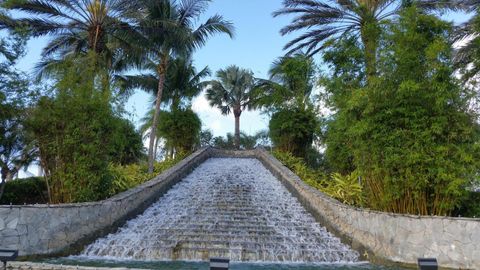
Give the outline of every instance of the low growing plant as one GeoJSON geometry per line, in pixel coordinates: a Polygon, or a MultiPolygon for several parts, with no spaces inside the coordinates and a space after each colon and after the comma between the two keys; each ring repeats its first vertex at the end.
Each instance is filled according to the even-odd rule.
{"type": "Polygon", "coordinates": [[[358,206],[363,205],[363,190],[361,185],[358,181],[358,176],[354,173],[344,176],[338,173],[334,173],[329,177],[322,172],[321,171],[312,169],[307,166],[303,159],[293,156],[291,153],[278,151],[274,151],[273,154],[279,161],[296,174],[307,184],[346,204],[358,206]]]}
{"type": "Polygon", "coordinates": [[[189,155],[186,153],[179,153],[173,158],[169,158],[163,161],[154,164],[154,172],[149,175],[147,164],[139,164],[121,165],[110,163],[109,166],[109,170],[112,177],[112,184],[110,189],[108,193],[112,196],[132,188],[148,181],[175,165],[189,155]]]}

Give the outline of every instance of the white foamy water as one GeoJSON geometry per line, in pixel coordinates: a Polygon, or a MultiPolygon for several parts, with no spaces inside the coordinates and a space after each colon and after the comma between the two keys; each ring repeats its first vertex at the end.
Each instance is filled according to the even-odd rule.
{"type": "Polygon", "coordinates": [[[319,262],[344,263],[357,262],[359,255],[317,223],[314,219],[274,176],[257,159],[221,158],[212,158],[202,164],[138,217],[129,221],[115,233],[99,239],[84,250],[79,257],[118,259],[147,260],[205,260],[211,257],[225,257],[235,261],[300,262],[319,262]]]}

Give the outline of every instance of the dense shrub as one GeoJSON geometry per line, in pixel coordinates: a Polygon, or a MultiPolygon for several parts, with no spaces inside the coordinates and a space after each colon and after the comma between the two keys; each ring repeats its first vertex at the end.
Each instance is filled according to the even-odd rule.
{"type": "Polygon", "coordinates": [[[201,125],[202,125],[201,121],[197,114],[190,109],[176,109],[171,112],[162,112],[159,123],[159,135],[167,141],[167,147],[171,147],[177,152],[191,152],[199,144],[200,140],[201,125]]]}
{"type": "MultiPolygon", "coordinates": [[[[139,164],[139,163],[124,165],[115,165],[112,163],[107,167],[112,177],[112,183],[109,188],[108,195],[111,196],[120,193],[152,179],[157,175],[172,167],[185,158],[188,155],[184,153],[180,153],[174,158],[155,163],[154,168],[155,168],[154,173],[150,174],[147,173],[148,169],[146,164],[139,164]]],[[[43,177],[31,177],[33,178],[20,179],[7,182],[4,194],[0,201],[0,204],[43,204],[48,202],[47,188],[45,180],[43,177]]]]}
{"type": "Polygon", "coordinates": [[[48,201],[47,194],[47,189],[45,179],[41,177],[31,177],[33,178],[19,179],[10,181],[6,183],[5,190],[3,195],[0,201],[0,204],[26,204],[45,203],[48,201]]]}
{"type": "MultiPolygon", "coordinates": [[[[452,76],[451,49],[448,39],[450,25],[433,16],[423,14],[413,7],[404,10],[397,23],[389,25],[379,52],[378,71],[383,76],[370,79],[368,86],[355,82],[355,78],[348,79],[348,71],[345,76],[332,76],[325,85],[336,113],[327,130],[327,160],[339,171],[356,171],[361,177],[366,197],[366,205],[371,208],[389,212],[428,215],[449,215],[467,193],[466,189],[477,176],[480,163],[479,125],[469,107],[472,93],[460,86],[452,76]]],[[[349,51],[341,50],[339,61],[349,51]]],[[[344,67],[355,69],[345,62],[344,67]]]]}
{"type": "Polygon", "coordinates": [[[283,109],[273,114],[269,123],[270,137],[273,143],[274,147],[282,151],[291,153],[298,157],[305,158],[309,147],[311,147],[314,138],[314,134],[317,129],[319,124],[315,114],[312,110],[306,109],[295,108],[291,109],[283,109]]]}
{"type": "Polygon", "coordinates": [[[116,128],[117,117],[114,113],[111,104],[112,97],[110,91],[98,75],[94,57],[65,60],[64,67],[57,75],[56,82],[51,96],[42,97],[31,111],[30,116],[26,123],[26,127],[32,135],[39,150],[41,165],[45,172],[50,203],[59,203],[93,201],[105,198],[108,194],[112,179],[107,167],[112,158],[116,128]]]}
{"type": "Polygon", "coordinates": [[[211,145],[218,148],[224,149],[228,149],[232,150],[239,149],[245,150],[246,149],[252,149],[256,147],[257,143],[257,142],[262,134],[260,132],[254,135],[249,135],[243,132],[240,132],[239,140],[239,144],[238,148],[235,144],[235,136],[231,133],[227,133],[226,137],[219,136],[211,139],[211,145]]]}
{"type": "Polygon", "coordinates": [[[144,147],[141,134],[137,132],[134,125],[128,120],[118,117],[111,118],[115,125],[115,129],[111,138],[112,144],[110,156],[112,162],[124,165],[129,164],[135,163],[142,159],[145,155],[144,151],[144,147]]]}
{"type": "Polygon", "coordinates": [[[454,216],[469,217],[480,218],[480,192],[475,192],[471,191],[473,192],[468,192],[468,195],[463,199],[458,207],[454,210],[453,215],[454,216]]]}

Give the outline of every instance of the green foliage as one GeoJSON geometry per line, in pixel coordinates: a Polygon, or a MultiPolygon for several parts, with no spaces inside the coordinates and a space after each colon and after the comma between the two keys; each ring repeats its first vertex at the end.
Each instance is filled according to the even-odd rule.
{"type": "Polygon", "coordinates": [[[144,148],[141,134],[137,132],[134,125],[128,120],[118,117],[111,119],[115,125],[114,129],[115,131],[112,135],[111,140],[112,148],[111,146],[112,151],[110,155],[112,159],[111,162],[122,164],[122,165],[129,164],[137,162],[144,157],[144,148]]]}
{"type": "MultiPolygon", "coordinates": [[[[6,182],[12,180],[21,168],[30,164],[35,157],[35,150],[29,144],[29,139],[23,127],[23,123],[26,115],[26,108],[31,101],[33,91],[30,91],[30,85],[26,76],[14,68],[16,62],[25,52],[25,43],[26,41],[22,35],[13,34],[7,37],[0,37],[0,199],[2,196],[6,182]]],[[[0,8],[0,29],[3,28],[2,24],[4,19],[8,19],[0,8]]]]}
{"type": "Polygon", "coordinates": [[[308,150],[311,146],[314,138],[315,132],[319,124],[315,114],[312,110],[306,110],[294,108],[290,109],[281,110],[273,114],[269,124],[270,134],[274,147],[275,147],[284,152],[291,152],[296,156],[305,158],[308,150]]]}
{"type": "MultiPolygon", "coordinates": [[[[480,76],[480,10],[474,0],[471,3],[471,8],[476,10],[475,14],[466,22],[458,26],[453,34],[453,38],[455,42],[458,42],[463,45],[456,51],[455,59],[456,68],[458,68],[463,81],[467,84],[477,88],[480,83],[479,74],[480,76]]],[[[468,2],[463,4],[469,4],[468,2]]]]}
{"type": "Polygon", "coordinates": [[[257,81],[253,94],[255,97],[255,105],[259,107],[263,107],[268,111],[274,112],[280,110],[291,108],[298,108],[305,109],[311,105],[310,94],[311,96],[315,78],[316,68],[312,59],[303,54],[297,54],[293,56],[284,56],[275,61],[269,71],[270,79],[266,80],[261,79],[257,81]]]}
{"type": "Polygon", "coordinates": [[[268,112],[273,113],[269,125],[269,135],[275,147],[283,151],[291,152],[297,156],[306,159],[311,156],[314,161],[313,151],[310,151],[319,123],[313,110],[311,95],[313,88],[316,72],[316,68],[312,59],[303,54],[296,54],[293,56],[288,56],[282,57],[274,62],[269,72],[270,80],[258,80],[253,92],[256,106],[261,107],[268,112]]]}
{"type": "Polygon", "coordinates": [[[64,64],[63,60],[72,56],[84,56],[93,51],[99,56],[99,61],[95,64],[100,64],[105,68],[121,70],[134,54],[137,49],[132,49],[132,44],[128,44],[136,34],[131,20],[139,10],[139,3],[135,1],[116,0],[94,1],[77,1],[73,2],[65,1],[8,0],[3,2],[5,7],[13,12],[16,18],[8,26],[13,27],[20,26],[25,27],[31,37],[49,36],[51,38],[42,51],[42,61],[37,64],[36,68],[40,75],[55,75],[56,71],[62,70],[64,64]]]}
{"type": "Polygon", "coordinates": [[[152,179],[166,170],[172,167],[189,155],[186,153],[179,153],[173,158],[169,158],[163,161],[154,164],[154,173],[149,174],[146,164],[138,164],[138,163],[126,165],[117,165],[110,163],[108,168],[113,178],[112,180],[112,184],[108,192],[110,196],[114,195],[132,188],[138,185],[148,181],[152,179]]]}
{"type": "Polygon", "coordinates": [[[41,177],[31,177],[33,178],[21,179],[13,180],[6,183],[5,188],[5,192],[3,196],[0,201],[0,204],[26,204],[45,203],[48,201],[47,194],[47,189],[45,179],[41,177]]]}
{"type": "Polygon", "coordinates": [[[66,63],[62,73],[57,75],[54,97],[42,97],[32,111],[27,123],[28,130],[32,133],[40,153],[40,161],[46,177],[50,203],[57,203],[93,201],[105,198],[111,183],[111,177],[108,171],[108,165],[111,160],[111,153],[114,153],[114,140],[116,129],[116,118],[110,105],[110,96],[109,89],[104,88],[104,84],[95,67],[95,57],[89,57],[66,63]]]}
{"type": "Polygon", "coordinates": [[[218,80],[213,80],[206,83],[209,87],[206,92],[206,97],[212,107],[217,107],[223,115],[227,115],[233,112],[235,119],[235,126],[234,141],[237,148],[240,148],[240,117],[243,111],[253,109],[255,106],[255,96],[253,91],[255,78],[250,70],[244,69],[234,65],[217,71],[216,76],[218,80]]]}
{"type": "Polygon", "coordinates": [[[480,218],[480,192],[478,192],[470,191],[466,197],[462,200],[458,207],[454,210],[453,215],[454,216],[469,217],[476,218],[480,218]]]}
{"type": "Polygon", "coordinates": [[[302,179],[304,182],[313,187],[346,204],[358,206],[363,205],[363,192],[362,187],[358,182],[358,176],[354,173],[344,176],[338,173],[333,173],[329,179],[321,170],[315,170],[308,167],[303,159],[296,157],[288,152],[274,151],[273,153],[275,157],[302,179]]]}
{"type": "Polygon", "coordinates": [[[200,147],[203,147],[212,146],[214,142],[213,143],[214,136],[213,138],[213,134],[211,130],[207,129],[208,130],[202,130],[200,133],[200,147]]]}
{"type": "Polygon", "coordinates": [[[272,153],[278,160],[297,175],[305,182],[309,185],[318,189],[321,190],[326,186],[326,181],[327,177],[320,171],[315,170],[308,167],[305,163],[302,158],[297,157],[288,152],[285,152],[276,150],[272,153]]]}
{"type": "MultiPolygon", "coordinates": [[[[111,162],[108,166],[108,169],[112,177],[112,182],[108,190],[108,195],[109,197],[135,187],[152,179],[166,170],[172,167],[189,155],[185,153],[180,153],[174,158],[155,163],[155,169],[153,174],[148,174],[147,166],[144,164],[137,163],[125,165],[115,165],[111,162]]],[[[0,204],[28,204],[47,203],[48,201],[46,180],[41,177],[33,177],[31,178],[14,180],[7,182],[4,195],[0,201],[0,204]]]]}
{"type": "Polygon", "coordinates": [[[353,205],[363,205],[363,190],[361,185],[358,180],[358,175],[354,172],[348,175],[342,175],[338,173],[333,173],[331,176],[331,180],[328,185],[323,191],[340,201],[346,204],[353,205]]]}
{"type": "Polygon", "coordinates": [[[167,141],[167,147],[171,147],[177,152],[191,152],[199,144],[201,128],[201,121],[196,113],[189,109],[178,109],[171,112],[163,112],[160,116],[159,127],[158,125],[159,135],[167,141]]]}
{"type": "MultiPolygon", "coordinates": [[[[337,112],[328,125],[326,134],[327,150],[327,161],[332,168],[345,174],[355,171],[361,176],[366,198],[366,205],[373,209],[402,213],[445,215],[450,213],[460,202],[470,184],[474,179],[479,169],[479,128],[468,106],[472,94],[460,87],[451,75],[453,71],[450,59],[451,48],[447,40],[451,26],[433,16],[422,14],[413,7],[404,10],[398,22],[390,26],[381,45],[378,61],[378,70],[383,76],[371,80],[367,88],[355,72],[349,79],[348,70],[356,70],[348,61],[357,57],[356,51],[331,50],[327,59],[337,67],[333,76],[323,81],[329,95],[329,101],[337,112]]],[[[342,44],[346,49],[352,42],[342,44]]]]}
{"type": "MultiPolygon", "coordinates": [[[[258,145],[260,140],[263,140],[265,136],[265,132],[261,131],[254,135],[250,135],[240,132],[240,143],[239,148],[244,150],[247,149],[254,149],[258,145]]],[[[212,139],[211,140],[210,146],[225,149],[237,149],[237,146],[235,144],[235,138],[231,133],[227,133],[226,137],[219,136],[212,139]]]]}

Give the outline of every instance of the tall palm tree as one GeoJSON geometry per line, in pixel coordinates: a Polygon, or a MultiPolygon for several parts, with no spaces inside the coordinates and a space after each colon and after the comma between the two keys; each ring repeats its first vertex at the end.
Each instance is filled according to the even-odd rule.
{"type": "Polygon", "coordinates": [[[281,15],[293,15],[295,16],[290,24],[281,29],[281,34],[286,35],[290,33],[302,30],[307,31],[285,45],[285,49],[288,50],[288,54],[304,50],[310,56],[314,55],[325,48],[326,41],[332,39],[336,39],[347,34],[353,34],[358,36],[363,43],[364,49],[366,72],[368,80],[376,75],[377,49],[382,25],[384,24],[401,10],[403,4],[414,4],[426,11],[454,8],[457,1],[453,0],[413,0],[409,1],[391,0],[283,0],[283,8],[273,13],[274,18],[281,15]]]}
{"type": "MultiPolygon", "coordinates": [[[[159,79],[156,94],[156,100],[154,118],[152,124],[152,129],[156,131],[165,82],[166,73],[170,65],[170,59],[174,56],[187,53],[204,45],[210,36],[217,33],[224,33],[233,38],[233,25],[229,22],[224,20],[222,16],[216,15],[209,18],[197,27],[195,27],[195,23],[206,10],[211,0],[146,0],[145,17],[140,21],[139,25],[141,30],[145,36],[145,39],[141,41],[150,59],[157,63],[156,72],[159,79]]],[[[149,172],[153,172],[153,150],[155,142],[155,133],[151,132],[148,156],[149,172]]]]}
{"type": "Polygon", "coordinates": [[[313,60],[304,54],[296,54],[293,56],[284,56],[274,61],[269,71],[270,79],[259,79],[256,84],[254,92],[257,100],[256,105],[273,109],[273,110],[281,108],[293,106],[304,109],[310,105],[309,99],[312,92],[314,83],[315,67],[313,60]]]}
{"type": "Polygon", "coordinates": [[[459,2],[463,10],[468,12],[475,13],[468,21],[456,27],[454,32],[453,39],[454,42],[463,42],[466,43],[456,50],[454,59],[456,67],[462,70],[462,79],[467,82],[480,76],[480,0],[464,0],[459,2]]]}
{"type": "Polygon", "coordinates": [[[206,96],[212,106],[219,108],[224,115],[229,115],[232,111],[235,118],[235,147],[239,148],[240,144],[240,117],[243,111],[247,109],[253,109],[255,105],[255,101],[252,90],[254,86],[254,80],[253,73],[250,71],[233,65],[223,69],[219,70],[216,75],[218,80],[213,80],[207,83],[208,87],[206,94],[206,96]]]}
{"type": "MultiPolygon", "coordinates": [[[[165,76],[165,80],[162,101],[163,104],[170,103],[170,110],[179,109],[182,105],[185,107],[190,107],[190,103],[193,98],[199,95],[203,88],[203,79],[210,75],[210,71],[208,67],[205,67],[198,72],[193,62],[190,57],[178,57],[170,60],[170,65],[165,76]]],[[[124,85],[126,91],[130,91],[136,89],[140,89],[148,93],[152,94],[156,97],[159,79],[157,69],[158,64],[154,62],[149,62],[148,64],[144,64],[143,66],[147,72],[137,75],[119,75],[117,80],[124,85]]]]}

